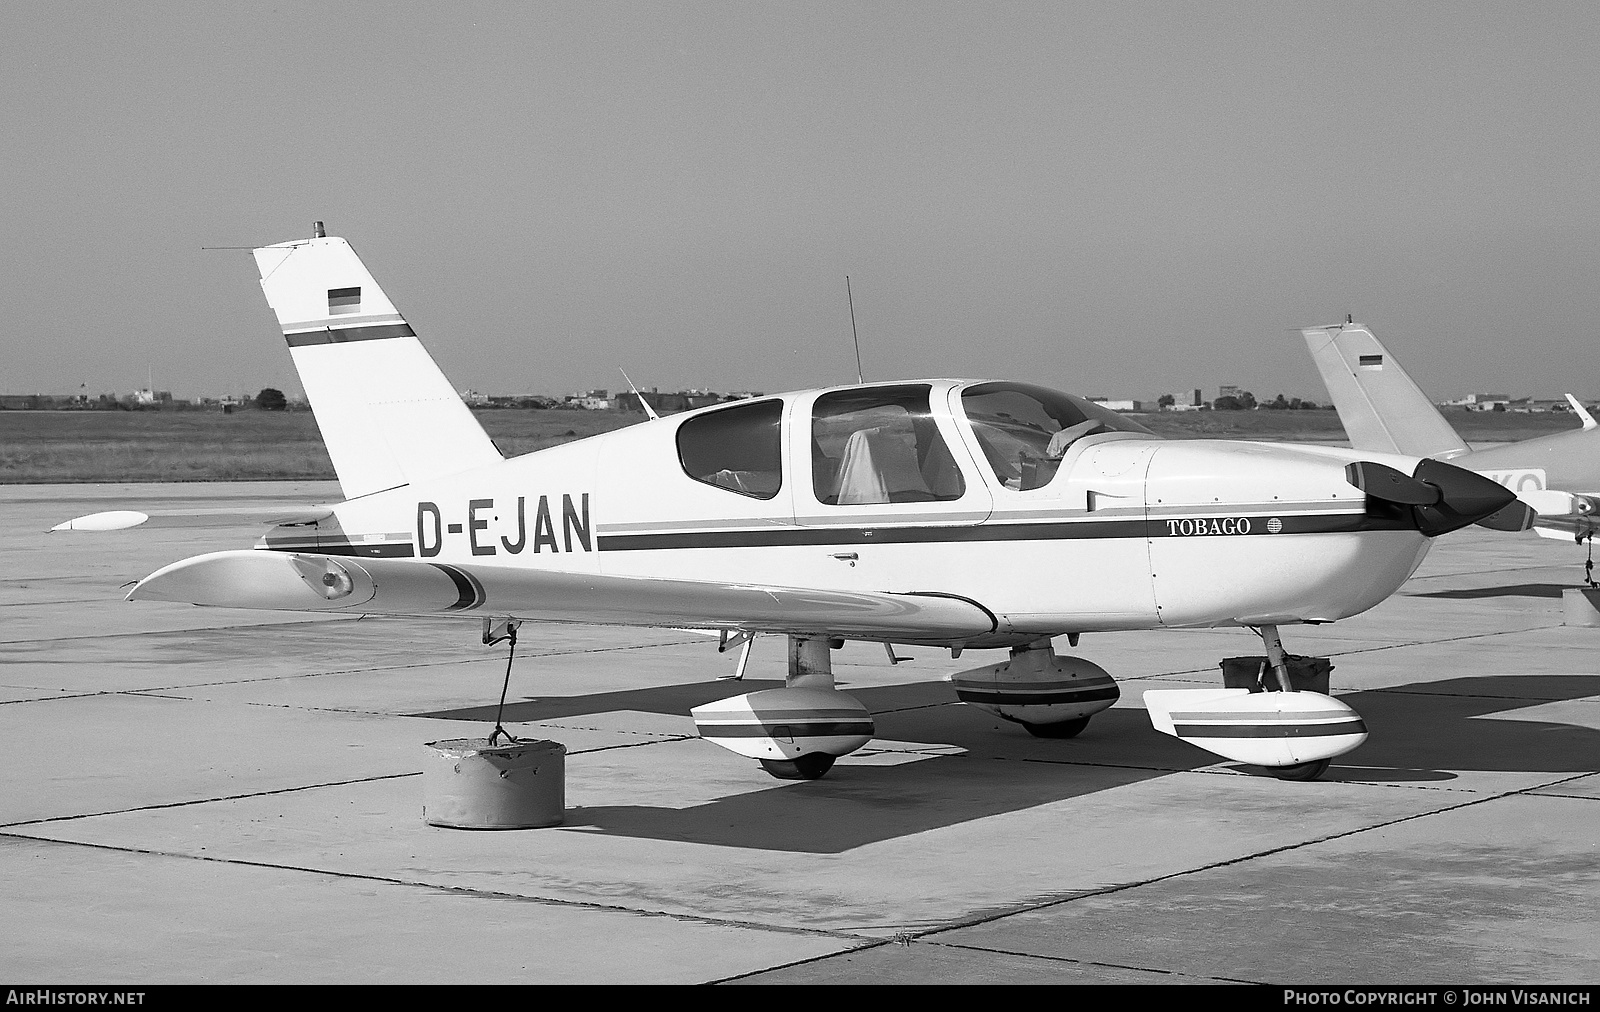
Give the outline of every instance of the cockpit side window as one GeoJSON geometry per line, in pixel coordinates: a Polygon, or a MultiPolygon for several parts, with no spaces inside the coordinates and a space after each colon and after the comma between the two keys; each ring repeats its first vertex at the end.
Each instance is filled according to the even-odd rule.
{"type": "Polygon", "coordinates": [[[1146,428],[1103,407],[1077,397],[1036,386],[1007,383],[985,383],[972,386],[962,393],[963,410],[996,478],[1007,488],[1023,491],[1044,487],[1054,478],[1064,453],[1078,438],[1098,432],[1123,431],[1151,434],[1146,428]]]}
{"type": "Polygon", "coordinates": [[[819,396],[815,402],[812,429],[814,491],[819,502],[830,505],[947,501],[959,499],[966,493],[964,481],[929,409],[930,386],[917,385],[843,391],[819,396]]]}
{"type": "Polygon", "coordinates": [[[694,480],[765,501],[774,498],[782,487],[781,450],[781,424],[784,402],[774,399],[743,404],[699,415],[684,421],[677,431],[677,446],[681,464],[686,474],[694,480]]]}

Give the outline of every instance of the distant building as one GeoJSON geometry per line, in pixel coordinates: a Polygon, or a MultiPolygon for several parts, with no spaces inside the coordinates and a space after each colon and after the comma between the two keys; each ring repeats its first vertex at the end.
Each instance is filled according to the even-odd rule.
{"type": "Polygon", "coordinates": [[[1472,411],[1483,411],[1506,410],[1512,399],[1504,393],[1472,393],[1461,399],[1440,403],[1444,407],[1459,407],[1472,411]]]}
{"type": "Polygon", "coordinates": [[[658,415],[665,415],[728,401],[743,399],[747,394],[722,394],[710,391],[692,390],[673,393],[662,393],[653,388],[648,391],[618,393],[614,404],[619,410],[644,412],[640,402],[641,398],[653,408],[658,415]]]}
{"type": "Polygon", "coordinates": [[[1512,403],[1508,410],[1525,413],[1537,413],[1568,412],[1572,409],[1564,398],[1557,400],[1548,400],[1529,398],[1512,403]]]}
{"type": "Polygon", "coordinates": [[[1126,412],[1139,412],[1145,410],[1142,401],[1127,399],[1111,399],[1098,396],[1087,398],[1091,401],[1113,411],[1126,412]]]}

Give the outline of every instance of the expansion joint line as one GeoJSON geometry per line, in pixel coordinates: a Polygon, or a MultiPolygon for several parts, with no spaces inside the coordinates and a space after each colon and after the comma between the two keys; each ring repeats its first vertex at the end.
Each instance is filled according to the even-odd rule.
{"type": "Polygon", "coordinates": [[[123,809],[53,817],[0,824],[0,834],[35,839],[24,834],[4,833],[10,829],[61,822],[69,822],[100,817],[180,808],[219,802],[245,800],[300,792],[330,787],[336,787],[421,776],[420,772],[386,774],[233,795],[138,806],[123,809]]]}
{"type": "Polygon", "coordinates": [[[783,934],[851,940],[857,940],[862,936],[831,930],[789,926],[679,912],[646,909],[614,904],[529,895],[463,886],[453,886],[392,876],[346,872],[296,865],[81,841],[63,840],[5,832],[0,828],[0,836],[35,842],[149,856],[193,860],[231,866],[293,872],[340,880],[376,883],[422,889],[441,894],[652,917],[719,927],[730,927],[783,934]]]}

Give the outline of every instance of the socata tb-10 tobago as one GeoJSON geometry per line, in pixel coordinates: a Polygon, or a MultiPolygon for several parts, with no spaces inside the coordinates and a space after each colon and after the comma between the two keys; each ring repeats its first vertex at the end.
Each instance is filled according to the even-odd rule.
{"type": "MultiPolygon", "coordinates": [[[[1107,630],[1255,626],[1266,644],[1261,680],[1250,688],[1150,691],[1143,697],[1155,727],[1218,754],[1303,780],[1367,738],[1362,719],[1339,699],[1295,685],[1276,630],[1284,624],[1332,622],[1367,610],[1395,592],[1424,558],[1432,537],[1473,523],[1524,530],[1532,515],[1496,482],[1434,459],[1315,446],[1216,440],[1168,441],[1089,401],[1029,384],[932,379],[809,390],[706,407],[505,460],[344,239],[317,237],[255,249],[255,258],[347,500],[282,515],[252,550],[218,552],[176,562],[139,581],[128,598],[242,608],[400,615],[430,614],[722,630],[725,644],[768,632],[789,637],[787,684],[694,708],[699,734],[788,778],[815,778],[874,735],[871,713],[833,683],[829,652],[848,639],[962,649],[1009,648],[1009,660],[951,676],[957,695],[1045,737],[1073,737],[1120,695],[1113,679],[1092,661],[1054,653],[1052,638],[1107,630]]],[[[143,523],[146,513],[119,511],[73,520],[61,528],[110,529],[143,523]]]]}

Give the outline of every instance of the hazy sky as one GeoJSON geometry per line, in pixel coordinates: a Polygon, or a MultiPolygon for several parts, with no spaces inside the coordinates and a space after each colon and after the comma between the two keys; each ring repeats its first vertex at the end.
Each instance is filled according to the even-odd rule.
{"type": "Polygon", "coordinates": [[[621,385],[620,365],[642,386],[780,390],[855,380],[844,278],[851,276],[867,379],[939,375],[1029,379],[1081,393],[1129,396],[1237,382],[1258,394],[1323,395],[1295,327],[1355,317],[1374,326],[1429,393],[1600,394],[1600,6],[1592,3],[927,3],[87,4],[11,2],[0,5],[1,392],[131,391],[147,379],[182,396],[299,387],[246,251],[201,251],[306,237],[315,218],[351,241],[459,389],[554,392],[621,385]]]}

